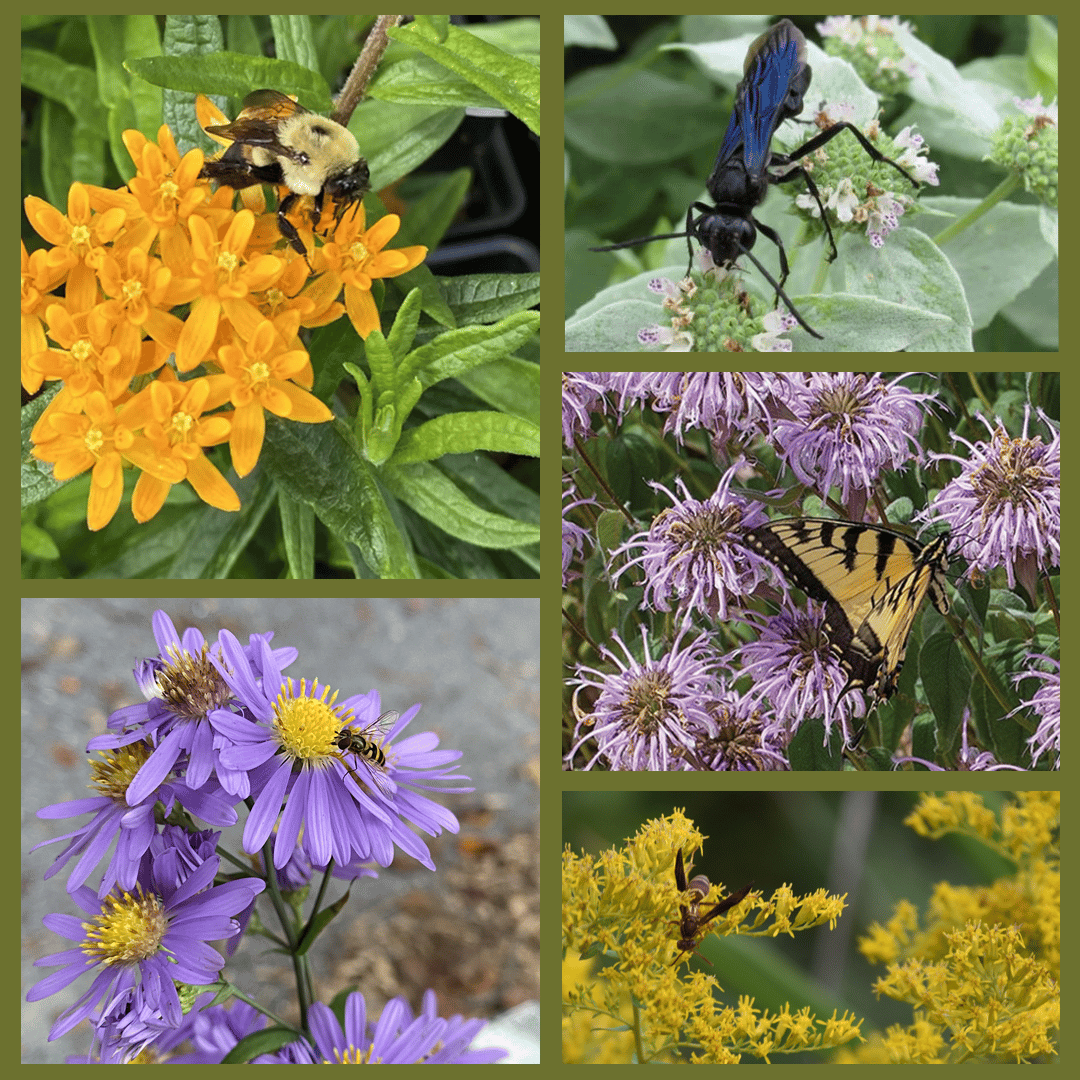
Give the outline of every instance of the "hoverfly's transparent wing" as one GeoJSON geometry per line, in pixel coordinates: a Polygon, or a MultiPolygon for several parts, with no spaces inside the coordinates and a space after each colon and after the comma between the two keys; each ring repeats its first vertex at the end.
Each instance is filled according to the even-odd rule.
{"type": "Polygon", "coordinates": [[[400,717],[400,713],[396,711],[388,711],[381,714],[364,733],[370,737],[372,736],[381,738],[388,734],[397,723],[400,717]]]}
{"type": "Polygon", "coordinates": [[[393,798],[397,790],[397,785],[390,777],[385,767],[360,755],[354,755],[353,761],[360,774],[347,762],[343,754],[337,759],[344,768],[349,777],[363,790],[366,785],[374,786],[382,795],[388,798],[393,798]]]}

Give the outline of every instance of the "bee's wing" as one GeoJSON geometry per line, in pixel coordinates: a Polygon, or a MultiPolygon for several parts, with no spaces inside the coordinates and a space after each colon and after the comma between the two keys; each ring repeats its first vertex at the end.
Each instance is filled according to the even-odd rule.
{"type": "Polygon", "coordinates": [[[310,112],[291,97],[279,91],[268,89],[263,89],[250,92],[244,99],[239,118],[250,115],[279,122],[293,115],[310,112]]]}
{"type": "Polygon", "coordinates": [[[302,160],[303,155],[295,149],[285,146],[279,141],[276,125],[256,117],[241,117],[229,124],[209,126],[205,130],[209,133],[231,140],[235,143],[262,148],[276,156],[291,160],[302,160]]]}
{"type": "Polygon", "coordinates": [[[398,721],[400,714],[396,711],[389,711],[381,714],[373,721],[366,725],[358,724],[347,726],[346,730],[350,730],[366,738],[380,743],[398,721]]]}

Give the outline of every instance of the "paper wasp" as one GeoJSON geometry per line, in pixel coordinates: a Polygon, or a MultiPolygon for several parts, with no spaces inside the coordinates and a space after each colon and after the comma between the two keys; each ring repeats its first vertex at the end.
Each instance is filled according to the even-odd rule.
{"type": "Polygon", "coordinates": [[[790,153],[772,153],[771,142],[781,122],[798,116],[811,81],[811,69],[806,60],[806,41],[798,27],[784,18],[756,39],[748,48],[742,80],[736,86],[733,111],[706,188],[715,205],[695,201],[687,210],[685,231],[635,239],[590,250],[611,251],[658,239],[686,237],[689,259],[687,276],[693,263],[692,238],[709,252],[716,267],[730,268],[741,254],[747,256],[764,276],[800,326],[816,339],[822,337],[807,324],[782,289],[790,271],[785,250],[778,233],[753,217],[753,210],[764,201],[770,185],[801,178],[817,203],[830,249],[829,262],[837,257],[835,241],[817,187],[807,169],[797,162],[823,146],[844,130],[850,130],[873,160],[890,165],[916,189],[920,186],[905,169],[878,151],[852,122],[836,122],[790,153]],[[777,245],[781,272],[778,282],[752,252],[759,231],[777,245]]]}
{"type": "Polygon", "coordinates": [[[680,917],[678,921],[680,937],[677,943],[679,951],[673,963],[677,964],[684,954],[695,953],[708,963],[707,959],[697,952],[696,947],[700,940],[698,936],[710,921],[739,903],[749,892],[752,882],[722,900],[710,910],[702,914],[699,906],[711,890],[711,884],[705,875],[697,875],[687,884],[681,848],[676,853],[674,869],[676,885],[680,893],[685,895],[686,903],[680,903],[680,917]]]}

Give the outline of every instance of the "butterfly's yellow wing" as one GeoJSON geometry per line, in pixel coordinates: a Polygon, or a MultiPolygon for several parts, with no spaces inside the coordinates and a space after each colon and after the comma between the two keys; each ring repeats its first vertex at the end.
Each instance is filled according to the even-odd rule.
{"type": "Polygon", "coordinates": [[[782,569],[790,581],[810,597],[825,605],[825,626],[833,649],[848,677],[843,693],[852,688],[871,688],[879,697],[888,697],[895,689],[915,618],[926,594],[943,614],[949,609],[945,592],[948,534],[940,536],[925,545],[906,535],[884,527],[830,519],[800,518],[774,521],[747,533],[748,545],[782,569]]]}

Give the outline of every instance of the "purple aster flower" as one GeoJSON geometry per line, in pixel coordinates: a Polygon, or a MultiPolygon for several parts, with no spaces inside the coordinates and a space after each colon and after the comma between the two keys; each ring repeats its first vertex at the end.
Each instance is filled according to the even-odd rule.
{"type": "Polygon", "coordinates": [[[813,373],[789,380],[783,402],[790,415],[776,419],[772,432],[779,454],[800,481],[825,496],[834,485],[841,489],[841,500],[853,518],[860,518],[868,495],[885,469],[898,468],[921,453],[916,437],[926,420],[926,403],[936,400],[935,395],[913,392],[901,384],[904,374],[888,383],[875,373],[840,372],[836,373],[813,373]]]}
{"type": "Polygon", "coordinates": [[[1017,683],[1028,678],[1040,679],[1041,684],[1030,698],[1024,701],[1010,716],[1024,709],[1029,709],[1041,718],[1036,731],[1028,740],[1029,751],[1033,768],[1044,753],[1049,753],[1052,759],[1052,768],[1060,769],[1060,662],[1051,657],[1034,653],[1028,657],[1033,667],[1013,677],[1017,683]],[[1046,671],[1038,669],[1034,664],[1042,660],[1050,665],[1053,670],[1046,671]]]}
{"type": "Polygon", "coordinates": [[[419,711],[420,704],[399,715],[381,712],[377,690],[337,701],[337,691],[282,676],[265,641],[258,644],[261,657],[254,663],[233,635],[224,629],[219,636],[224,659],[211,658],[245,710],[243,714],[220,710],[209,716],[217,731],[230,742],[221,752],[223,764],[251,775],[254,804],[245,826],[243,845],[248,854],[259,850],[277,826],[274,848],[274,866],[285,866],[298,843],[314,866],[372,860],[385,867],[392,861],[394,844],[432,870],[434,866],[426,845],[413,834],[410,824],[432,835],[459,829],[457,819],[449,810],[409,788],[431,791],[472,791],[447,782],[468,778],[451,775],[448,766],[462,756],[458,751],[438,750],[438,737],[430,731],[394,741],[419,711]]]}
{"type": "Polygon", "coordinates": [[[204,836],[195,847],[182,829],[167,825],[144,859],[134,893],[120,890],[100,901],[90,888],[80,887],[70,895],[86,914],[86,919],[60,914],[48,915],[43,921],[47,928],[79,944],[75,948],[35,961],[35,966],[58,966],[62,969],[45,977],[28,992],[27,1001],[38,1001],[66,987],[87,972],[99,969],[88,991],[56,1021],[49,1035],[50,1041],[70,1031],[101,1003],[103,1014],[114,1014],[125,1005],[136,1014],[146,1012],[159,1016],[163,1025],[175,1027],[182,1021],[182,1011],[176,985],[203,986],[215,982],[225,960],[207,943],[236,935],[240,925],[231,917],[251,906],[265,884],[253,877],[213,886],[220,859],[214,854],[200,861],[207,847],[204,836]]]}
{"type": "MultiPolygon", "coordinates": [[[[185,783],[192,789],[200,789],[216,770],[224,788],[244,799],[243,777],[230,776],[228,770],[221,767],[213,728],[207,718],[209,713],[224,708],[232,694],[210,658],[220,647],[211,648],[197,629],[189,627],[180,638],[167,614],[160,609],[153,614],[152,625],[161,656],[143,661],[134,673],[147,701],[115,711],[107,721],[114,732],[93,738],[87,749],[114,749],[138,740],[149,740],[157,747],[132,781],[127,797],[131,807],[145,801],[186,754],[185,783]]],[[[254,647],[258,641],[279,668],[290,665],[298,655],[294,648],[271,651],[267,645],[273,634],[253,635],[247,651],[264,655],[254,647]]]]}
{"type": "Polygon", "coordinates": [[[782,607],[776,615],[753,617],[760,629],[758,639],[738,646],[743,674],[752,675],[753,685],[746,696],[755,707],[763,701],[769,702],[775,715],[774,730],[767,729],[768,736],[786,745],[806,717],[823,717],[825,725],[825,737],[823,745],[827,745],[832,724],[838,723],[850,745],[850,720],[855,715],[865,715],[865,704],[860,712],[855,712],[855,702],[863,700],[857,692],[844,692],[847,679],[826,630],[824,605],[810,600],[804,608],[782,607]]]}
{"type": "Polygon", "coordinates": [[[615,580],[631,567],[640,565],[644,572],[644,605],[659,611],[671,611],[671,597],[685,615],[698,610],[708,619],[727,620],[729,596],[741,597],[752,592],[759,582],[774,575],[773,567],[764,560],[749,558],[742,542],[745,531],[768,521],[763,508],[730,497],[729,486],[745,465],[741,457],[724,474],[715,492],[703,502],[692,498],[681,478],[677,478],[678,497],[658,482],[650,485],[667,495],[673,506],[661,511],[646,532],[637,533],[611,555],[613,560],[639,546],[642,550],[615,573],[615,580]]]}
{"type": "Polygon", "coordinates": [[[1014,439],[1002,425],[993,426],[985,417],[978,417],[991,433],[990,441],[972,444],[954,433],[954,441],[964,443],[969,451],[967,459],[951,455],[933,455],[934,460],[951,460],[960,464],[962,474],[945,486],[934,502],[935,519],[949,522],[959,546],[958,553],[968,560],[971,572],[985,572],[1004,565],[1011,589],[1019,578],[1032,598],[1036,598],[1038,573],[1060,564],[1060,436],[1040,409],[1039,416],[1052,434],[1048,444],[1040,436],[1028,437],[1030,406],[1025,412],[1024,434],[1014,439]]]}
{"type": "MultiPolygon", "coordinates": [[[[186,1040],[190,1042],[192,1049],[190,1053],[174,1054],[167,1060],[172,1064],[220,1064],[242,1039],[266,1027],[268,1018],[248,1003],[234,998],[223,1004],[209,1005],[213,997],[207,997],[205,1003],[208,1007],[192,1009],[178,1029],[172,1043],[177,1045],[186,1040]]],[[[254,1063],[274,1063],[272,1055],[254,1059],[254,1063]]]]}
{"type": "Polygon", "coordinates": [[[81,856],[67,882],[67,891],[72,892],[84,884],[115,840],[116,845],[99,885],[98,896],[103,899],[116,885],[129,891],[135,888],[140,861],[157,833],[155,811],[160,800],[164,817],[170,815],[177,802],[202,820],[219,827],[227,827],[236,823],[235,798],[225,794],[213,780],[198,791],[193,791],[181,780],[167,780],[138,806],[128,806],[127,793],[133,779],[150,755],[150,749],[144,741],[114,751],[101,753],[102,761],[90,761],[93,785],[101,792],[98,796],[47,806],[36,812],[41,819],[63,819],[86,813],[94,814],[91,820],[72,832],[39,843],[32,850],[67,839],[69,843],[44,874],[45,879],[52,877],[77,855],[81,856]]]}
{"type": "Polygon", "coordinates": [[[578,718],[575,730],[575,743],[565,758],[571,764],[578,749],[588,740],[595,739],[597,750],[585,766],[586,770],[602,760],[612,769],[668,771],[686,769],[682,751],[693,750],[699,737],[716,733],[711,725],[710,703],[716,693],[711,635],[703,633],[683,649],[680,642],[691,627],[684,622],[669,652],[654,661],[650,656],[646,629],[642,628],[644,661],[637,661],[615,631],[611,637],[627,657],[624,664],[614,651],[605,648],[602,655],[619,669],[614,672],[604,672],[579,665],[575,679],[574,706],[578,718]],[[590,711],[584,712],[579,705],[580,692],[588,688],[600,691],[590,711]]]}
{"type": "Polygon", "coordinates": [[[424,992],[421,1012],[416,1018],[403,998],[392,999],[386,1004],[378,1021],[368,1022],[366,1015],[366,1006],[362,993],[352,992],[345,1001],[343,1028],[329,1006],[321,1002],[313,1003],[308,1015],[315,1047],[312,1059],[315,1063],[344,1064],[381,1064],[385,1063],[436,1064],[446,1063],[469,1064],[495,1063],[506,1056],[506,1051],[496,1048],[470,1050],[469,1045],[486,1023],[483,1019],[465,1019],[460,1016],[443,1019],[436,1014],[436,998],[432,989],[424,992]]]}

